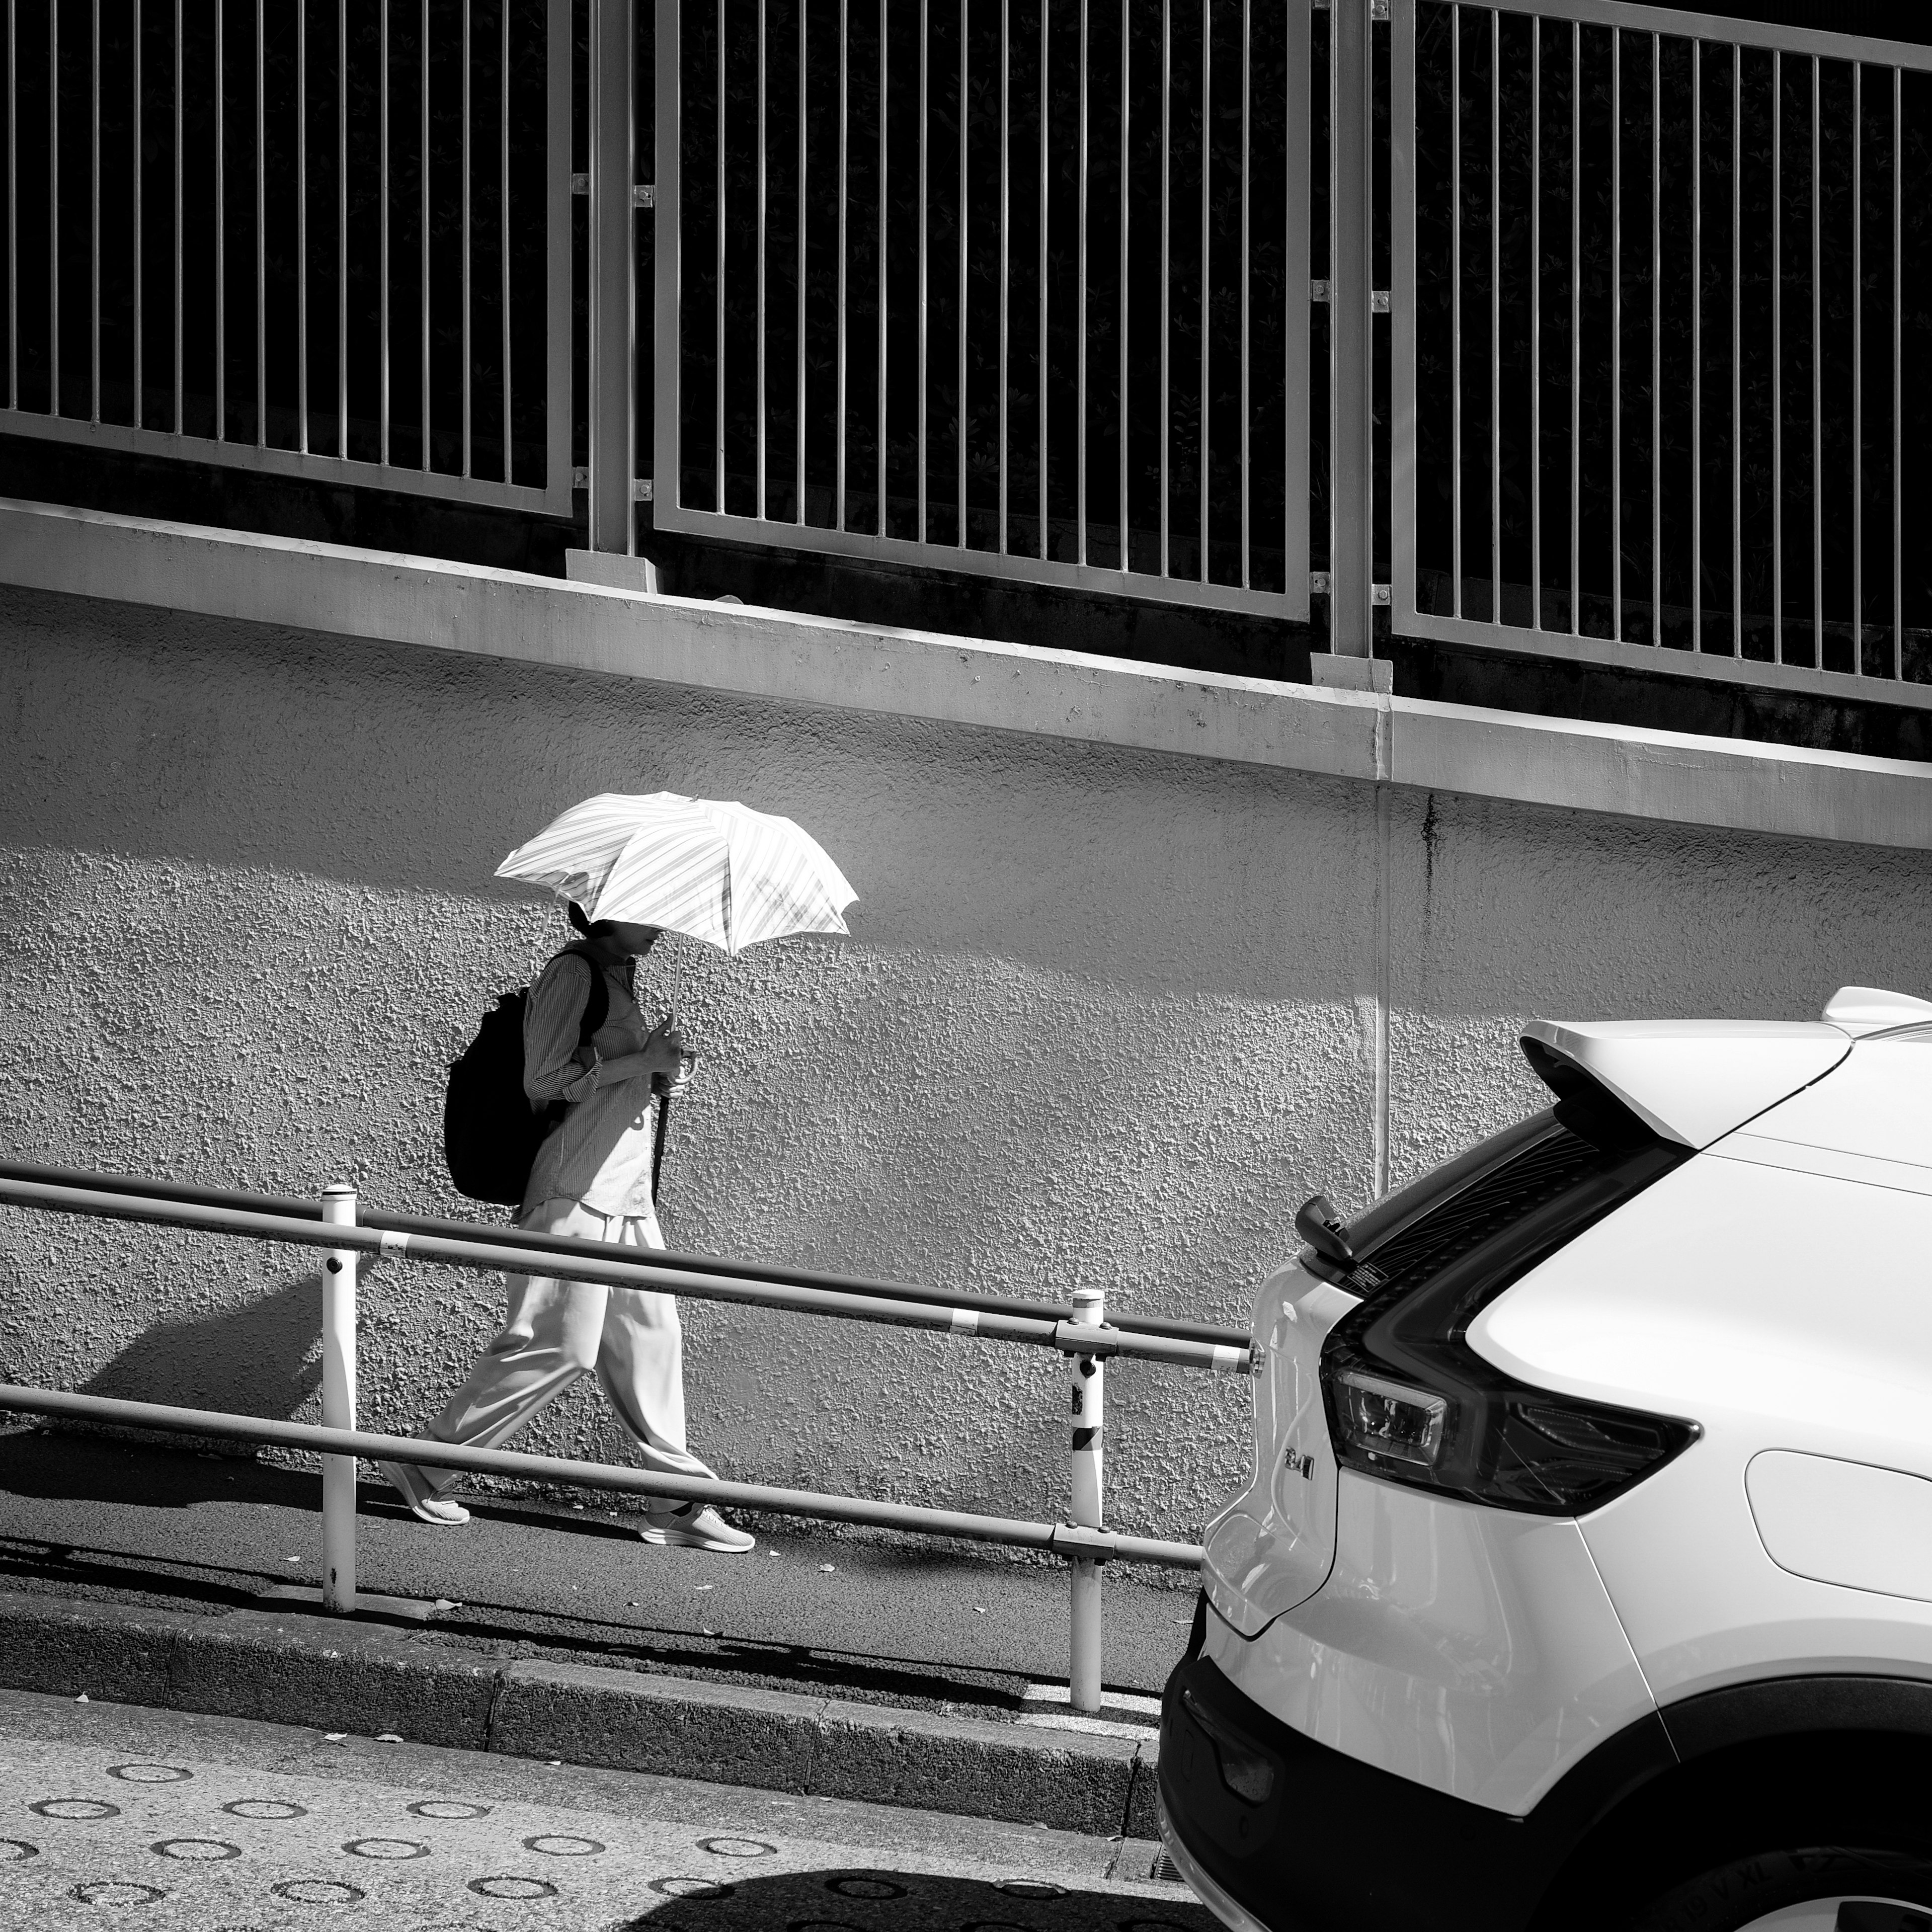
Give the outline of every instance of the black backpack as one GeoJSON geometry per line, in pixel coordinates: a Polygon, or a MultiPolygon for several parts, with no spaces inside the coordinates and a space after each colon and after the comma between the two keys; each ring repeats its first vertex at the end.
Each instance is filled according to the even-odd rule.
{"type": "MultiPolygon", "coordinates": [[[[537,1150],[566,1110],[562,1100],[535,1109],[524,1090],[524,1024],[530,990],[526,988],[501,995],[460,1058],[450,1065],[444,1112],[443,1142],[446,1166],[458,1192],[474,1200],[512,1205],[520,1204],[537,1150]]],[[[609,994],[603,968],[584,947],[573,946],[562,950],[585,958],[592,968],[592,984],[579,1032],[578,1057],[608,1016],[609,994]]]]}

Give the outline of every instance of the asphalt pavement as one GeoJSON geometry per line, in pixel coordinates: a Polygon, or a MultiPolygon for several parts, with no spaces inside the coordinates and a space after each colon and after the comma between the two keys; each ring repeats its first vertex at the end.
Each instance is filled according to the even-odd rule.
{"type": "MultiPolygon", "coordinates": [[[[360,1495],[359,1582],[363,1591],[451,1604],[434,1623],[466,1643],[520,1655],[564,1654],[586,1662],[996,1716],[1016,1713],[1066,1673],[1067,1574],[1065,1567],[928,1546],[761,1528],[760,1549],[742,1558],[646,1546],[635,1534],[636,1518],[601,1506],[470,1497],[471,1524],[452,1531],[418,1524],[380,1483],[364,1482],[360,1495]]],[[[20,1428],[0,1433],[0,1588],[223,1612],[258,1604],[267,1589],[320,1581],[320,1478],[305,1472],[155,1444],[20,1428]]],[[[1142,1583],[1122,1565],[1106,1569],[1105,1682],[1129,1706],[1158,1691],[1182,1652],[1193,1608],[1192,1591],[1142,1583]]]]}
{"type": "Polygon", "coordinates": [[[1155,1846],[832,1798],[803,1798],[679,1780],[556,1766],[255,1722],[0,1690],[0,1922],[54,1930],[132,1922],[164,1932],[267,1932],[343,1923],[375,1932],[1214,1932],[1214,1922],[1180,1884],[1159,1878],[1155,1846]]]}

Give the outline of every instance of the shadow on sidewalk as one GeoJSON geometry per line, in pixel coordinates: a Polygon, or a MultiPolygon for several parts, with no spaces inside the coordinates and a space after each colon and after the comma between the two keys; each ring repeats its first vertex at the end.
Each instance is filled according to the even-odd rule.
{"type": "Polygon", "coordinates": [[[720,1876],[717,1868],[734,1856],[748,1863],[774,1849],[754,1838],[733,1837],[704,1841],[710,1846],[734,1848],[724,1857],[702,1861],[712,1869],[702,1876],[668,1876],[652,1882],[652,1899],[632,1918],[619,1921],[611,1932],[683,1932],[700,1923],[712,1932],[902,1932],[907,1926],[959,1929],[959,1932],[1220,1932],[1216,1920],[1178,1882],[1172,1901],[1099,1892],[1021,1876],[993,1882],[897,1870],[848,1868],[734,1879],[720,1876]]]}

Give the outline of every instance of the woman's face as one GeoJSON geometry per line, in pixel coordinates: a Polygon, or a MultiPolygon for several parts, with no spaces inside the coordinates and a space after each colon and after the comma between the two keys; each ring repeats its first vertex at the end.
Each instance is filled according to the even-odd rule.
{"type": "Polygon", "coordinates": [[[650,926],[610,921],[604,931],[607,943],[626,956],[641,958],[651,950],[661,936],[661,929],[650,926]]]}

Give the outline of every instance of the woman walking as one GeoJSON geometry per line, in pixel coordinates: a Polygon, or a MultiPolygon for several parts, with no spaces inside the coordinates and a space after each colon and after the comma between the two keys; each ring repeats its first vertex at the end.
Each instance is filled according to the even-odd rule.
{"type": "MultiPolygon", "coordinates": [[[[605,919],[591,923],[574,901],[568,909],[580,940],[550,959],[531,990],[524,1021],[524,1091],[536,1108],[565,1102],[563,1117],[538,1148],[517,1220],[520,1228],[647,1249],[664,1247],[652,1197],[653,1077],[672,1097],[681,1094],[689,1070],[685,1041],[671,1019],[649,1028],[634,998],[635,965],[658,941],[660,928],[605,919]],[[604,1019],[580,1048],[583,1024],[600,976],[608,1002],[604,1019]]],[[[584,1376],[594,1371],[622,1421],[640,1442],[646,1468],[705,1478],[715,1473],[687,1450],[680,1324],[674,1298],[667,1294],[514,1274],[508,1275],[505,1325],[427,1433],[444,1444],[498,1447],[584,1376]]],[[[737,1554],[754,1548],[754,1539],[706,1507],[653,1501],[645,1512],[643,1540],[737,1554]]],[[[456,1476],[406,1463],[378,1466],[422,1522],[450,1527],[467,1522],[469,1511],[443,1494],[456,1476]]]]}

